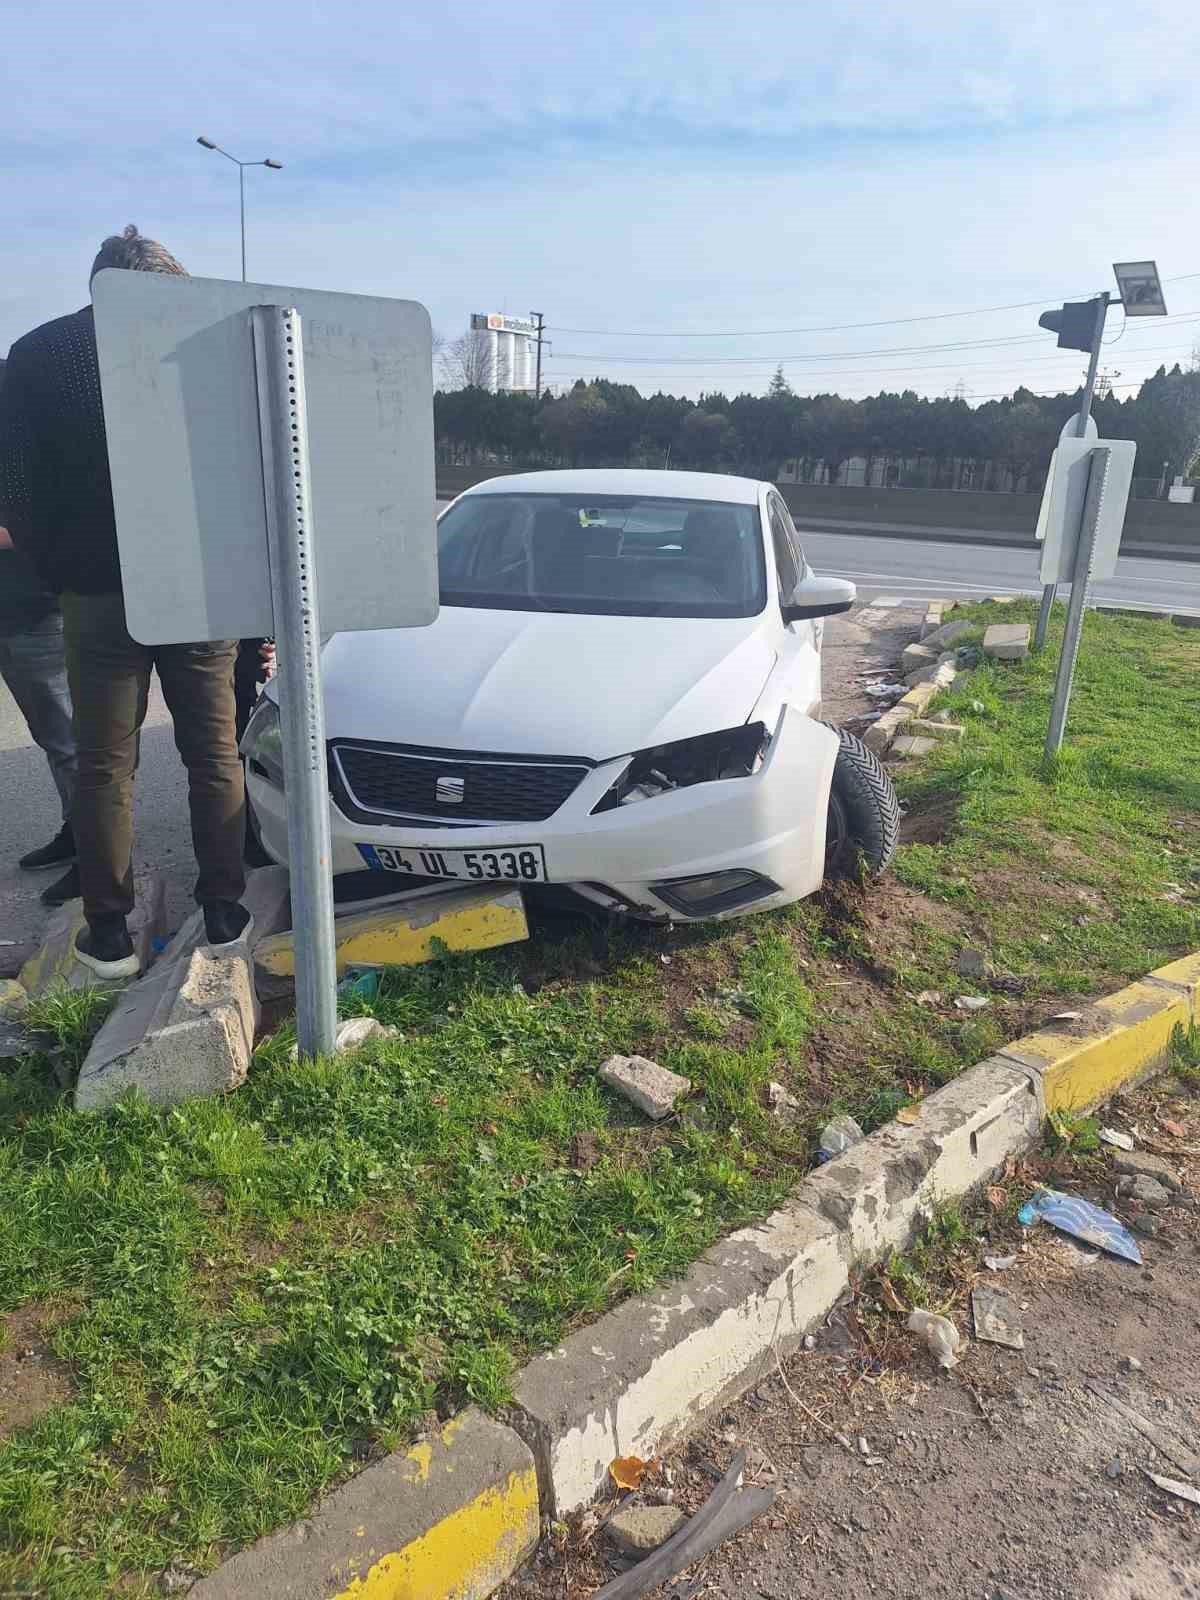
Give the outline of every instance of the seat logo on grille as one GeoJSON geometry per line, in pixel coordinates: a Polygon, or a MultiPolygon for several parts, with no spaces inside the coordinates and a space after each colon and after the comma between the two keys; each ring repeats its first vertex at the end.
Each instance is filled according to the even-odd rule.
{"type": "Polygon", "coordinates": [[[453,805],[463,804],[465,796],[465,778],[446,775],[437,777],[435,791],[437,801],[442,804],[453,805]]]}

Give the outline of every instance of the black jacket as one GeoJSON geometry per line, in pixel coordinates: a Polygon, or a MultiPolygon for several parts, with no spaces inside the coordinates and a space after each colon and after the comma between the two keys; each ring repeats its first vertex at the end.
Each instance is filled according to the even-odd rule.
{"type": "Polygon", "coordinates": [[[7,525],[16,548],[30,560],[43,580],[55,594],[65,591],[92,594],[120,592],[121,586],[112,495],[100,387],[93,313],[90,307],[43,325],[17,341],[10,351],[0,401],[0,521],[7,525]]]}

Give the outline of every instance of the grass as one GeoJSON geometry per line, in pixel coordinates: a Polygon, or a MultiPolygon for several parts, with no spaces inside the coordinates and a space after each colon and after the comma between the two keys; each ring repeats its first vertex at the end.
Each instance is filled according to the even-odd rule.
{"type": "MultiPolygon", "coordinates": [[[[1200,637],[1159,623],[1089,616],[1065,754],[1052,774],[1040,762],[1052,660],[976,672],[946,702],[971,732],[902,779],[909,833],[892,880],[869,889],[848,885],[774,916],[676,933],[547,922],[523,948],[387,974],[377,999],[346,1004],[397,1025],[402,1037],[336,1063],[290,1063],[286,1029],[260,1047],[249,1082],[233,1096],[161,1112],[131,1101],[104,1117],[74,1116],[46,1059],[0,1067],[0,1308],[36,1307],[75,1383],[72,1398],[0,1442],[0,1591],[78,1599],[154,1592],[155,1575],[172,1560],[199,1568],[301,1512],[315,1491],[466,1403],[500,1404],[519,1363],[620,1299],[682,1270],[719,1234],[770,1209],[809,1166],[818,1129],[832,1111],[851,1112],[868,1131],[1070,998],[1103,991],[1199,943],[1200,791],[1188,752],[1200,705],[1200,637]],[[693,1080],[683,1115],[653,1127],[598,1086],[594,1067],[612,1051],[647,1054],[693,1080]],[[785,1128],[765,1106],[770,1081],[780,1080],[802,1104],[797,1124],[785,1128]],[[955,974],[962,946],[984,949],[995,974],[984,984],[955,974]],[[988,1008],[964,1014],[952,999],[986,993],[988,1008]]],[[[93,1000],[59,996],[40,1004],[36,1024],[60,1037],[70,1065],[102,1018],[93,1000]]],[[[934,1275],[933,1257],[896,1268],[909,1295],[934,1275]]],[[[929,1251],[966,1248],[947,1212],[929,1251]]],[[[1077,1152],[1087,1130],[1063,1126],[1077,1152]]],[[[1194,1041],[1178,1070],[1196,1072],[1194,1041]]]]}

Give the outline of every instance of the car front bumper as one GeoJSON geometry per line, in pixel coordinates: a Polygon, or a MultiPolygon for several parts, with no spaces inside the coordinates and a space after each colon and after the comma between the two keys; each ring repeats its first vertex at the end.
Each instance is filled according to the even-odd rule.
{"type": "MultiPolygon", "coordinates": [[[[597,903],[651,920],[705,921],[776,908],[814,892],[823,882],[828,797],[838,746],[836,733],[789,707],[781,716],[761,767],[753,776],[700,784],[593,815],[593,809],[628,765],[627,756],[594,768],[555,814],[542,822],[449,828],[415,822],[371,824],[350,819],[330,801],[332,868],[334,875],[368,871],[357,846],[364,844],[416,851],[443,848],[474,850],[516,849],[535,844],[544,847],[548,882],[568,887],[597,903]],[[740,870],[763,878],[758,897],[723,909],[691,913],[665,884],[740,870]]],[[[246,780],[263,847],[276,861],[287,863],[287,809],[282,789],[250,770],[246,780]]],[[[404,875],[386,874],[399,892],[405,885],[404,875]]]]}

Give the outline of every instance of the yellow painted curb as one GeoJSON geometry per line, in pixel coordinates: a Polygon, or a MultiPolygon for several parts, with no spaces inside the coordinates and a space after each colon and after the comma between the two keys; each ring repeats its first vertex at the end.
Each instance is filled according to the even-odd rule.
{"type": "Polygon", "coordinates": [[[1188,1027],[1192,1017],[1192,1005],[1183,994],[1172,992],[1149,981],[1138,982],[1095,1003],[1091,1010],[1091,1025],[1082,1035],[1044,1029],[1004,1046],[999,1054],[1036,1073],[1042,1082],[1046,1110],[1088,1111],[1100,1104],[1117,1091],[1162,1064],[1168,1056],[1175,1027],[1188,1027]]]}
{"type": "Polygon", "coordinates": [[[400,1549],[377,1558],[363,1577],[355,1576],[348,1586],[335,1592],[333,1600],[464,1600],[482,1600],[510,1575],[539,1536],[540,1520],[536,1473],[531,1466],[525,1473],[511,1473],[503,1487],[485,1491],[400,1549]]]}
{"type": "MultiPolygon", "coordinates": [[[[483,950],[526,939],[529,934],[521,891],[473,888],[423,895],[404,902],[337,917],[335,924],[337,972],[353,965],[384,966],[415,964],[430,960],[439,944],[453,951],[483,950]]],[[[293,976],[295,968],[294,931],[289,931],[262,941],[255,949],[255,964],[274,976],[293,976]]]]}
{"type": "Polygon", "coordinates": [[[1186,992],[1192,1011],[1193,1020],[1200,1020],[1200,952],[1196,952],[1156,970],[1148,976],[1148,981],[1155,984],[1162,984],[1186,992]]]}
{"type": "Polygon", "coordinates": [[[0,984],[0,1014],[17,1015],[22,1011],[28,1002],[28,995],[23,985],[15,979],[1,979],[0,984]]]}
{"type": "Polygon", "coordinates": [[[429,1439],[363,1470],[319,1502],[305,1519],[264,1538],[234,1556],[193,1588],[190,1600],[429,1600],[484,1600],[519,1567],[537,1543],[540,1531],[540,1499],[534,1459],[529,1447],[512,1430],[472,1409],[460,1415],[429,1439]]]}

